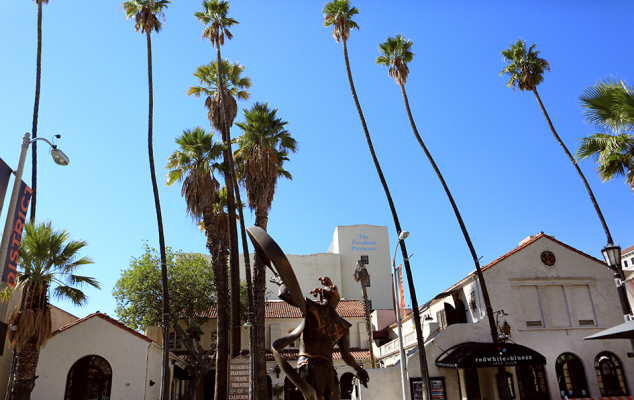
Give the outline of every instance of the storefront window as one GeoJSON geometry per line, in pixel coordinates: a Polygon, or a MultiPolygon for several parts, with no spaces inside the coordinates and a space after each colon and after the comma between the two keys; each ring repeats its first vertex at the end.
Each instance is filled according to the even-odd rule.
{"type": "Polygon", "coordinates": [[[595,360],[595,369],[599,386],[601,392],[601,396],[629,396],[629,392],[627,386],[621,364],[618,359],[614,354],[607,352],[603,352],[598,354],[595,360]]]}
{"type": "Polygon", "coordinates": [[[550,398],[546,382],[544,367],[541,365],[529,365],[527,366],[518,366],[516,370],[517,372],[518,385],[520,400],[549,400],[550,398]]]}
{"type": "Polygon", "coordinates": [[[589,397],[589,392],[584,368],[581,360],[571,353],[564,353],[557,358],[556,365],[556,371],[561,397],[578,398],[589,397]]]}

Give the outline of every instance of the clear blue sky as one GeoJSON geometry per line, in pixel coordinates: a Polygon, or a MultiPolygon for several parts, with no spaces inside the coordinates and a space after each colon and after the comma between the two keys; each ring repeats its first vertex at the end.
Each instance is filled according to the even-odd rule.
{"type": "MultiPolygon", "coordinates": [[[[580,138],[594,132],[583,120],[578,98],[584,88],[607,75],[617,75],[630,84],[633,80],[634,3],[624,1],[442,2],[418,1],[357,1],[359,31],[352,31],[348,44],[353,77],[366,120],[403,226],[412,233],[407,240],[419,303],[426,301],[475,269],[470,254],[444,192],[411,131],[399,89],[384,68],[374,64],[379,43],[399,33],[414,41],[415,56],[406,87],[417,127],[445,177],[459,207],[483,266],[516,246],[524,238],[542,231],[599,259],[607,240],[581,181],[550,132],[533,94],[506,88],[508,78],[497,75],[506,66],[499,53],[519,37],[536,44],[552,68],[538,90],[563,141],[574,152],[580,138]]],[[[114,315],[113,285],[132,257],[141,255],[143,240],[158,248],[158,237],[147,155],[147,61],[145,36],[136,32],[115,1],[52,0],[43,7],[42,82],[38,134],[47,138],[60,133],[59,147],[72,159],[68,167],[57,167],[47,155],[47,145],[39,145],[37,220],[47,219],[90,243],[86,251],[96,262],[81,272],[99,279],[102,291],[89,290],[90,304],[79,309],[63,302],[52,302],[80,317],[97,310],[114,315]]],[[[229,15],[241,23],[231,30],[235,37],[222,48],[223,56],[246,65],[245,73],[253,79],[252,99],[239,105],[246,108],[256,101],[267,101],[286,122],[301,149],[286,166],[295,179],[279,183],[269,220],[269,231],[287,253],[307,254],[327,251],[336,225],[369,224],[389,226],[392,247],[397,239],[388,205],[372,162],[348,85],[342,49],[322,23],[322,1],[234,1],[229,15]]],[[[199,125],[209,128],[202,100],[186,97],[187,88],[198,83],[192,75],[196,67],[216,57],[209,43],[201,40],[202,25],[192,15],[201,8],[198,1],[174,0],[167,11],[164,31],[152,37],[154,69],[154,146],[158,180],[163,181],[166,158],[175,150],[174,139],[185,129],[199,125]]],[[[31,1],[4,1],[0,18],[0,84],[1,158],[15,168],[23,133],[31,130],[35,85],[37,5],[31,1]]],[[[624,247],[634,244],[628,213],[634,199],[624,182],[601,183],[591,163],[581,165],[603,211],[616,242],[624,247]]],[[[189,252],[206,252],[204,237],[187,217],[179,188],[159,185],[167,245],[189,252]]],[[[28,161],[23,180],[30,184],[31,169],[28,161]]],[[[254,219],[247,211],[249,227],[254,219]]]]}

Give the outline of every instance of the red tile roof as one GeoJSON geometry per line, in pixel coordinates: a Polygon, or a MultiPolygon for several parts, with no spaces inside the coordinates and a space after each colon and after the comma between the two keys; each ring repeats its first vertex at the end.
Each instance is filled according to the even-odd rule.
{"type": "MultiPolygon", "coordinates": [[[[280,300],[276,300],[274,301],[267,301],[265,312],[265,316],[267,319],[274,318],[302,318],[299,308],[291,306],[288,304],[280,300]]],[[[349,317],[364,317],[364,309],[361,301],[357,300],[341,300],[338,304],[336,308],[337,313],[344,318],[349,317]]]]}
{"type": "Polygon", "coordinates": [[[148,337],[126,326],[121,322],[110,317],[106,314],[98,311],[85,317],[72,322],[73,323],[68,324],[53,332],[51,336],[55,336],[59,333],[69,329],[85,321],[94,317],[98,317],[144,340],[148,342],[152,342],[152,340],[148,337]]]}
{"type": "MultiPolygon", "coordinates": [[[[266,302],[265,313],[265,318],[269,319],[282,318],[302,318],[300,310],[280,300],[270,300],[266,302]]],[[[352,317],[364,317],[364,311],[362,302],[359,300],[341,300],[337,306],[336,309],[339,315],[345,318],[352,317]]],[[[212,319],[217,319],[217,311],[214,307],[200,316],[212,319]]]]}

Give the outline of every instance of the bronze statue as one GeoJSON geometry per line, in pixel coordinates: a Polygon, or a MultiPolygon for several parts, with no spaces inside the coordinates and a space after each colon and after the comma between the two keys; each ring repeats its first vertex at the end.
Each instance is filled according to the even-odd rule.
{"type": "Polygon", "coordinates": [[[355,375],[366,388],[369,377],[367,373],[355,360],[349,352],[349,329],[351,324],[337,314],[335,309],[341,297],[329,278],[318,278],[323,286],[309,292],[319,298],[319,302],[303,297],[295,275],[286,257],[279,247],[265,231],[257,227],[252,227],[247,230],[257,253],[265,264],[271,268],[275,276],[273,281],[280,285],[279,298],[291,305],[300,308],[304,317],[300,325],[290,334],[275,341],[272,346],[273,354],[277,363],[287,376],[303,394],[306,400],[340,400],[340,390],[338,377],[333,365],[332,355],[335,345],[339,346],[342,358],[348,365],[355,369],[355,375]],[[301,336],[298,364],[298,371],[294,370],[279,354],[281,350],[301,336]],[[277,270],[273,270],[271,261],[277,270]]]}

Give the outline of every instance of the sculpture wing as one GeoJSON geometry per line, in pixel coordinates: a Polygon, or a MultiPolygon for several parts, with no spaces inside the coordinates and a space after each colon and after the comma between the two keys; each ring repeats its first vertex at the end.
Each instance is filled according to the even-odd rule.
{"type": "Polygon", "coordinates": [[[294,301],[298,306],[305,317],[306,309],[305,300],[295,274],[290,263],[277,243],[269,236],[267,232],[260,228],[254,226],[248,228],[247,232],[254,246],[255,250],[258,255],[266,265],[272,268],[271,262],[286,286],[294,301]]]}

